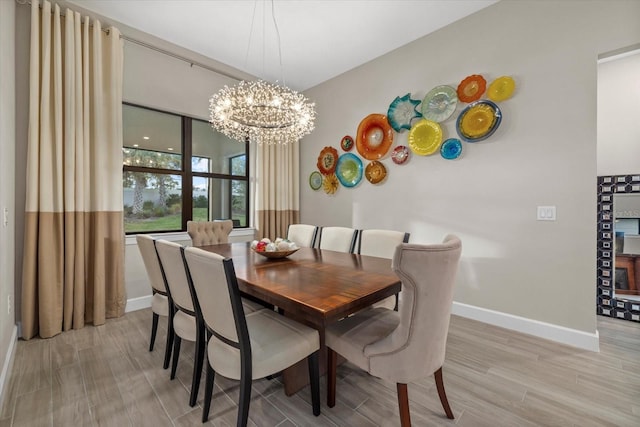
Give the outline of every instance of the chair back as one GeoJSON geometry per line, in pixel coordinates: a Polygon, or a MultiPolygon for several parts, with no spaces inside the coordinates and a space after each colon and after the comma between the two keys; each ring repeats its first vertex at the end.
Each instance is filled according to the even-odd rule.
{"type": "Polygon", "coordinates": [[[142,257],[145,268],[151,285],[154,290],[159,292],[162,294],[166,294],[165,282],[163,277],[159,258],[157,252],[156,253],[155,240],[151,236],[139,234],[136,237],[137,244],[142,257]]]}
{"type": "Polygon", "coordinates": [[[352,253],[354,252],[357,235],[357,230],[345,227],[337,227],[324,227],[321,229],[319,247],[321,249],[331,250],[341,252],[352,253]]]}
{"type": "Polygon", "coordinates": [[[187,221],[187,231],[192,241],[193,246],[204,246],[225,243],[229,243],[229,235],[233,228],[233,220],[217,220],[215,221],[187,221]]]}
{"type": "Polygon", "coordinates": [[[419,378],[431,375],[443,365],[453,297],[453,290],[461,252],[461,240],[456,236],[448,235],[442,244],[424,245],[403,243],[397,247],[392,263],[392,268],[402,281],[402,297],[399,307],[400,324],[391,334],[365,348],[365,355],[370,356],[370,374],[399,383],[407,383],[419,378]]]}
{"type": "Polygon", "coordinates": [[[164,240],[156,240],[156,249],[161,262],[162,270],[174,304],[184,311],[195,314],[192,298],[189,288],[187,275],[182,257],[181,250],[182,246],[176,243],[164,240]]]}
{"type": "Polygon", "coordinates": [[[368,230],[361,230],[359,233],[358,254],[390,259],[392,259],[394,255],[397,246],[402,243],[407,243],[409,239],[409,233],[387,230],[370,229],[368,230]]]}
{"type": "Polygon", "coordinates": [[[290,224],[288,228],[287,239],[291,241],[296,243],[300,247],[314,247],[318,231],[318,227],[316,226],[304,224],[290,224]]]}
{"type": "Polygon", "coordinates": [[[184,258],[190,274],[191,283],[198,302],[198,308],[207,327],[217,339],[223,338],[236,344],[240,344],[238,330],[243,337],[248,336],[244,310],[242,304],[232,260],[210,252],[194,247],[184,248],[184,258]]]}

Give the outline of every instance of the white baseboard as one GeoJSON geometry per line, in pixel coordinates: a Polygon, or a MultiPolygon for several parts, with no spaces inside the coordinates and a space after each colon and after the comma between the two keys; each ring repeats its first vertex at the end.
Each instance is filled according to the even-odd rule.
{"type": "Polygon", "coordinates": [[[152,295],[141,297],[136,298],[128,299],[126,304],[125,313],[139,310],[151,307],[152,295]]]}
{"type": "Polygon", "coordinates": [[[6,355],[5,356],[5,361],[0,374],[0,407],[2,407],[4,402],[5,394],[5,387],[9,385],[9,379],[11,372],[13,366],[15,353],[17,340],[17,334],[18,330],[16,325],[14,325],[11,336],[9,347],[6,355]]]}
{"type": "Polygon", "coordinates": [[[452,314],[497,326],[564,344],[586,350],[599,352],[599,334],[597,329],[595,333],[589,333],[543,322],[487,309],[456,302],[453,301],[452,314]]]}

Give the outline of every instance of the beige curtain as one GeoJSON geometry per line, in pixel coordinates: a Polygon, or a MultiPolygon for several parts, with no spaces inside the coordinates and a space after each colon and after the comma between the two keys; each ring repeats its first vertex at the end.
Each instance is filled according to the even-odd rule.
{"type": "Polygon", "coordinates": [[[275,144],[271,145],[263,144],[257,146],[256,153],[256,214],[255,219],[258,238],[267,237],[271,239],[278,237],[286,237],[288,225],[299,222],[299,142],[283,145],[275,144]]]}
{"type": "Polygon", "coordinates": [[[123,51],[119,30],[112,28],[103,33],[99,21],[93,22],[68,9],[61,15],[59,6],[44,1],[40,10],[38,1],[33,1],[31,12],[30,88],[25,229],[22,294],[22,335],[26,340],[34,336],[51,337],[65,330],[82,328],[87,321],[97,325],[105,323],[105,318],[122,316],[126,301],[124,286],[124,239],[122,203],[122,71],[123,51]]]}

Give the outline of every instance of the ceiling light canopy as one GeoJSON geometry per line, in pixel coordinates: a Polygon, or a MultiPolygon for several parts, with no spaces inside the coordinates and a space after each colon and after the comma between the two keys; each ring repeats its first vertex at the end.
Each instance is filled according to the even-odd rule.
{"type": "Polygon", "coordinates": [[[210,122],[215,129],[233,139],[243,142],[255,142],[259,144],[285,144],[294,142],[313,131],[315,118],[315,104],[310,102],[301,94],[284,86],[259,80],[255,81],[241,81],[233,87],[226,86],[210,98],[210,122]]]}

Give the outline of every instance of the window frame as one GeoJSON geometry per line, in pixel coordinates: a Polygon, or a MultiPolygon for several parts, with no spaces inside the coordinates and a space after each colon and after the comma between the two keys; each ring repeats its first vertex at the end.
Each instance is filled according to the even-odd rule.
{"type": "MultiPolygon", "coordinates": [[[[181,121],[181,128],[180,132],[181,138],[181,169],[168,169],[152,167],[125,165],[123,161],[122,176],[127,172],[135,172],[165,175],[179,175],[182,181],[181,198],[182,205],[181,216],[181,229],[146,231],[127,231],[126,235],[181,232],[187,232],[187,222],[193,218],[193,178],[198,177],[209,179],[225,180],[229,182],[230,194],[232,181],[246,181],[249,190],[250,151],[249,142],[245,141],[245,153],[246,159],[244,175],[234,175],[230,167],[228,174],[216,172],[194,172],[192,164],[193,157],[192,146],[193,140],[192,125],[194,121],[208,123],[208,121],[185,115],[166,111],[129,102],[123,102],[124,105],[179,117],[181,121]]],[[[246,199],[246,209],[244,225],[234,226],[234,228],[245,229],[250,227],[249,221],[250,215],[250,198],[247,190],[246,199]]],[[[231,219],[231,202],[229,202],[229,219],[231,219]]],[[[237,155],[228,158],[230,166],[231,159],[243,155],[237,155]]],[[[209,190],[209,200],[211,200],[211,190],[209,190]]],[[[136,149],[136,147],[126,147],[121,148],[131,148],[136,149]]],[[[211,215],[210,208],[207,216],[211,215]]],[[[231,194],[228,199],[231,201],[231,194]]]]}

